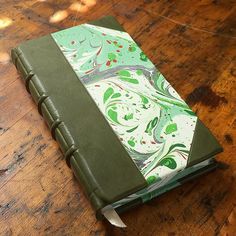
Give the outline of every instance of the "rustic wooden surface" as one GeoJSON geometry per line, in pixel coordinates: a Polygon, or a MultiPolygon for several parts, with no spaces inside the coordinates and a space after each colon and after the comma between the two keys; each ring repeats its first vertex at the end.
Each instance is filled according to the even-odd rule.
{"type": "Polygon", "coordinates": [[[236,100],[236,0],[169,1],[138,0],[134,1],[85,1],[82,5],[71,0],[11,1],[0,0],[0,141],[0,235],[150,235],[236,235],[236,100]],[[122,219],[129,226],[125,229],[114,228],[105,222],[97,222],[90,205],[81,192],[80,188],[62,159],[62,155],[55,141],[51,138],[50,133],[26,90],[9,58],[10,49],[25,40],[35,38],[68,27],[101,17],[108,14],[116,16],[125,29],[129,32],[155,64],[210,129],[224,147],[224,153],[218,155],[218,159],[226,164],[225,168],[219,169],[202,178],[189,183],[122,215],[122,219]]]}

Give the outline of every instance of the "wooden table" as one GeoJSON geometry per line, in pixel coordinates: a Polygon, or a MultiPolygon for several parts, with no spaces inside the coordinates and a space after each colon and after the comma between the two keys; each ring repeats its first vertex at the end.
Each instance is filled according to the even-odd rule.
{"type": "Polygon", "coordinates": [[[236,2],[228,0],[176,1],[154,1],[148,0],[122,1],[88,1],[83,5],[71,1],[61,0],[22,1],[18,0],[10,1],[1,0],[0,9],[0,146],[0,235],[144,235],[236,235],[236,91],[236,2]],[[129,32],[169,81],[210,129],[224,147],[224,153],[218,155],[218,159],[226,164],[224,168],[219,169],[202,178],[193,181],[122,215],[122,219],[129,226],[125,229],[114,228],[107,223],[96,221],[92,210],[71,172],[62,159],[62,155],[56,142],[52,139],[45,123],[39,114],[9,58],[10,49],[25,40],[34,38],[90,20],[96,19],[108,14],[116,16],[125,29],[129,32]]]}

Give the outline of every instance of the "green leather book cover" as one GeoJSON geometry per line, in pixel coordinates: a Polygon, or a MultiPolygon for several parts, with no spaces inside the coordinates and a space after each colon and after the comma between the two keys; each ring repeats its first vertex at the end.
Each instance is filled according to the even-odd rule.
{"type": "Polygon", "coordinates": [[[164,186],[172,180],[178,173],[210,158],[223,150],[214,137],[193,112],[130,36],[113,17],[104,17],[102,19],[63,30],[41,38],[25,42],[16,48],[12,50],[12,60],[20,72],[28,90],[38,106],[38,110],[43,116],[48,124],[53,136],[58,142],[65,156],[67,163],[73,170],[76,176],[83,187],[94,208],[98,212],[107,205],[111,205],[140,191],[164,186]]]}

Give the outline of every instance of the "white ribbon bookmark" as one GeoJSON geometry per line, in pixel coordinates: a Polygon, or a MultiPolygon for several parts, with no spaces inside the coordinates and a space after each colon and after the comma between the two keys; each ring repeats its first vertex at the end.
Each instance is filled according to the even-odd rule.
{"type": "Polygon", "coordinates": [[[109,206],[104,207],[101,211],[104,216],[112,225],[123,228],[126,227],[127,227],[121,219],[117,213],[111,205],[107,205],[109,206]]]}

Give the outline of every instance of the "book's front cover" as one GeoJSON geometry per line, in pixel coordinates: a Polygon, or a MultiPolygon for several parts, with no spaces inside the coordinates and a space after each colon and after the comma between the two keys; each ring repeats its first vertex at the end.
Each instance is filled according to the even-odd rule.
{"type": "Polygon", "coordinates": [[[188,166],[196,164],[213,153],[206,149],[203,157],[198,149],[202,149],[203,142],[196,141],[196,136],[201,136],[200,140],[204,140],[204,136],[207,136],[207,141],[212,144],[213,150],[217,143],[202,125],[195,114],[184,101],[145,54],[138,46],[128,33],[118,30],[96,25],[89,24],[85,24],[51,34],[60,49],[81,81],[116,134],[134,162],[150,185],[157,181],[161,185],[170,180],[174,175],[188,166]],[[202,128],[200,133],[198,127],[202,128]]]}
{"type": "Polygon", "coordinates": [[[188,106],[127,33],[123,32],[121,27],[114,18],[110,17],[88,24],[78,26],[34,40],[26,42],[12,52],[12,57],[19,70],[21,70],[27,86],[48,123],[55,137],[60,144],[65,155],[72,160],[73,167],[86,190],[96,210],[139,190],[148,184],[157,183],[163,184],[184,168],[208,158],[221,150],[219,144],[188,106]]]}

